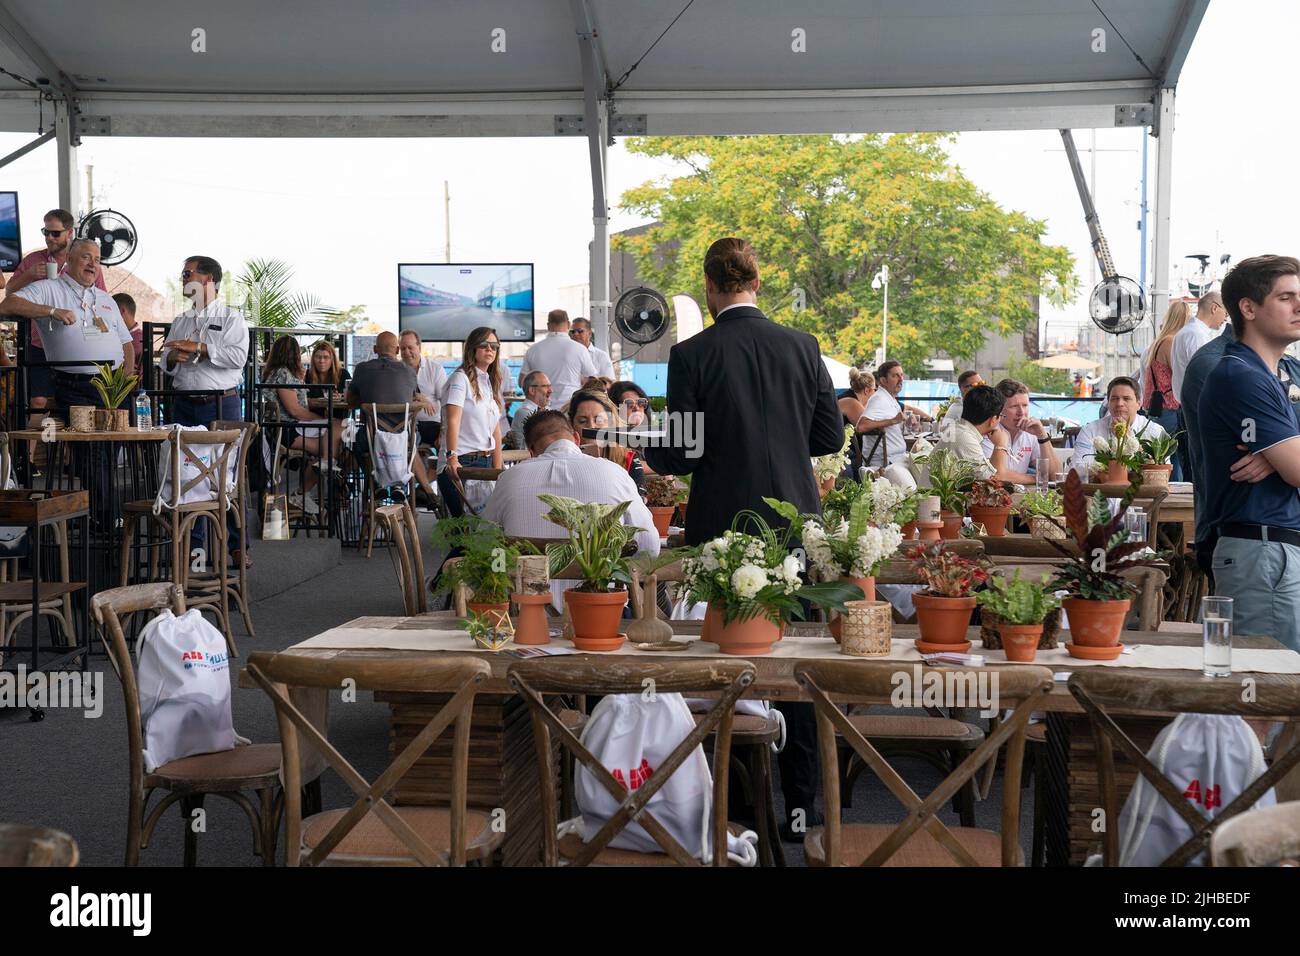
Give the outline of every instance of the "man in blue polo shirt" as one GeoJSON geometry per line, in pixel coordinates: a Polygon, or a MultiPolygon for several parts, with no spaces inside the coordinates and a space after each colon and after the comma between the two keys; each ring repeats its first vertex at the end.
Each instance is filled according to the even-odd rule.
{"type": "Polygon", "coordinates": [[[1263,256],[1241,261],[1223,281],[1222,292],[1237,341],[1225,345],[1223,358],[1207,377],[1196,412],[1200,424],[1207,517],[1219,537],[1212,562],[1217,594],[1234,598],[1234,631],[1270,636],[1300,651],[1300,466],[1300,421],[1278,376],[1280,360],[1288,345],[1300,340],[1300,262],[1291,257],[1263,256]],[[1264,458],[1267,473],[1256,482],[1236,480],[1232,470],[1244,449],[1264,458]]]}

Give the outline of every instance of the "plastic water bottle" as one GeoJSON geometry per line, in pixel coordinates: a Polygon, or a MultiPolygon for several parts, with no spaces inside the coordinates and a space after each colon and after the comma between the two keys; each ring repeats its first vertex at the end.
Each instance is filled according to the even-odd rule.
{"type": "Polygon", "coordinates": [[[142,390],[138,395],[136,400],[135,407],[136,426],[138,431],[150,431],[152,427],[151,402],[148,396],[142,390]]]}

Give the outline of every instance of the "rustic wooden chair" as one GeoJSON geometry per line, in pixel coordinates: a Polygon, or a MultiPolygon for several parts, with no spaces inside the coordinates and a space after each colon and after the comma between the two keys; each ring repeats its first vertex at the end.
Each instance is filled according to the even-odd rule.
{"type": "MultiPolygon", "coordinates": [[[[1141,485],[1130,505],[1144,508],[1148,516],[1148,544],[1153,550],[1158,547],[1158,529],[1161,504],[1169,493],[1168,487],[1160,485],[1141,485]]],[[[1128,486],[1121,484],[1097,483],[1084,483],[1082,486],[1085,496],[1090,497],[1099,491],[1108,498],[1122,498],[1128,486]]]]}
{"type": "Polygon", "coordinates": [[[1265,674],[1251,674],[1254,694],[1243,694],[1242,680],[1211,680],[1174,672],[1126,673],[1123,668],[1084,668],[1072,674],[1067,687],[1082,706],[1091,724],[1098,757],[1098,779],[1106,821],[1113,821],[1103,833],[1103,865],[1116,866],[1119,858],[1119,828],[1120,810],[1114,755],[1116,746],[1188,825],[1192,835],[1161,866],[1185,866],[1202,853],[1220,828],[1245,811],[1300,762],[1300,743],[1294,743],[1283,753],[1274,755],[1269,769],[1210,820],[1149,759],[1116,722],[1107,710],[1238,715],[1244,717],[1275,718],[1300,716],[1300,688],[1291,678],[1265,674]]]}
{"type": "Polygon", "coordinates": [[[245,670],[273,701],[279,725],[284,756],[287,865],[398,865],[459,866],[488,860],[505,840],[487,813],[467,809],[469,744],[474,697],[481,684],[492,675],[487,661],[471,656],[436,655],[420,661],[315,659],[298,655],[257,652],[250,657],[245,670]],[[453,696],[372,784],[363,777],[288,697],[289,688],[336,688],[353,679],[357,688],[393,692],[449,693],[453,696]],[[454,733],[450,807],[391,805],[386,796],[454,722],[454,733]],[[302,819],[300,752],[304,743],[314,747],[359,798],[349,809],[327,810],[302,819]]]}
{"type": "Polygon", "coordinates": [[[127,721],[130,785],[125,866],[136,865],[165,809],[179,801],[185,834],[184,865],[196,865],[197,835],[191,824],[193,811],[200,808],[209,793],[229,799],[244,810],[253,827],[254,849],[266,866],[273,863],[278,824],[276,801],[282,748],[274,744],[253,744],[219,752],[180,758],[146,773],[143,761],[143,731],[136,674],[122,622],[131,613],[169,608],[177,615],[185,612],[184,594],[179,584],[163,582],[100,591],[92,599],[92,611],[108,652],[109,660],[121,681],[127,721]],[[168,793],[145,817],[148,803],[155,789],[168,793]],[[254,792],[260,803],[255,808],[245,791],[254,792]]]}
{"type": "Polygon", "coordinates": [[[212,431],[239,431],[242,436],[236,456],[236,477],[235,492],[231,500],[240,536],[242,556],[235,570],[234,579],[228,582],[229,597],[233,598],[239,610],[246,630],[250,637],[256,637],[249,608],[251,603],[247,579],[247,561],[243,556],[251,552],[251,536],[249,532],[247,512],[250,500],[247,470],[248,455],[255,444],[260,448],[258,441],[260,430],[256,423],[232,420],[218,420],[208,424],[212,431]]]}
{"type": "Polygon", "coordinates": [[[79,849],[75,841],[66,833],[45,827],[13,824],[0,824],[0,868],[23,867],[76,867],[79,861],[79,849]]]}
{"type": "MultiPolygon", "coordinates": [[[[713,767],[728,767],[735,702],[755,678],[754,666],[746,661],[687,661],[657,662],[613,658],[594,664],[578,656],[562,662],[540,660],[519,662],[511,666],[507,679],[530,707],[539,769],[542,801],[544,865],[658,865],[703,866],[644,808],[672,774],[710,734],[714,735],[713,767]],[[615,694],[642,694],[649,679],[657,692],[718,696],[718,702],[641,786],[629,792],[578,739],[544,700],[542,695],[615,694]],[[557,837],[555,769],[552,734],[621,806],[590,842],[584,843],[578,834],[557,837]],[[635,819],[663,850],[661,854],[608,848],[610,841],[635,819]]],[[[728,773],[715,773],[711,833],[714,866],[726,866],[728,773]]]]}
{"type": "MultiPolygon", "coordinates": [[[[362,418],[367,433],[369,454],[372,459],[366,473],[363,521],[367,538],[367,558],[372,556],[376,533],[381,522],[375,513],[380,501],[378,495],[383,489],[376,486],[373,457],[375,453],[377,432],[400,434],[404,427],[401,422],[391,423],[384,416],[404,416],[408,450],[415,453],[419,440],[416,409],[407,404],[383,404],[369,403],[361,406],[362,418]]],[[[401,489],[406,504],[413,509],[412,478],[401,489]]]]}
{"type": "Polygon", "coordinates": [[[871,866],[1023,865],[1023,855],[1019,846],[1020,780],[1024,747],[1024,728],[1034,708],[1041,708],[1053,685],[1050,669],[1029,666],[988,667],[979,669],[925,668],[926,673],[957,676],[972,683],[997,673],[997,705],[1001,710],[1014,703],[1013,712],[922,801],[871,742],[858,731],[841,709],[841,704],[887,702],[896,688],[897,662],[847,661],[829,660],[803,663],[795,668],[795,677],[808,691],[816,708],[824,793],[826,825],[811,830],[805,838],[805,853],[811,866],[841,866],[846,857],[871,866]],[[837,734],[841,736],[905,806],[908,814],[899,825],[841,823],[841,790],[837,764],[837,734]],[[982,765],[995,759],[1004,742],[1007,746],[1003,790],[1001,834],[965,826],[952,831],[935,816],[937,810],[968,784],[982,765]]]}
{"type": "Polygon", "coordinates": [[[173,432],[167,440],[171,445],[171,499],[155,514],[155,499],[126,502],[122,507],[124,525],[120,545],[121,586],[128,586],[131,572],[130,549],[136,531],[142,522],[151,523],[161,528],[170,542],[170,579],[184,590],[187,606],[208,610],[216,615],[233,657],[239,656],[229,617],[230,579],[228,565],[228,534],[225,516],[232,500],[225,485],[228,460],[241,433],[237,431],[186,430],[173,432]],[[200,521],[207,521],[206,554],[191,586],[190,540],[200,521]],[[180,497],[206,481],[214,489],[206,500],[182,503],[180,497]],[[182,460],[197,473],[187,481],[182,480],[182,460]],[[204,458],[195,449],[211,448],[211,453],[204,458]]]}
{"type": "Polygon", "coordinates": [[[402,589],[405,612],[409,617],[429,611],[428,594],[424,586],[424,565],[419,531],[414,513],[409,504],[390,504],[376,507],[374,513],[376,519],[384,527],[393,552],[393,558],[399,582],[402,589]]]}
{"type": "Polygon", "coordinates": [[[1248,810],[1222,824],[1215,832],[1211,840],[1212,866],[1219,867],[1274,866],[1283,863],[1294,866],[1300,857],[1300,800],[1268,807],[1248,810]]]}

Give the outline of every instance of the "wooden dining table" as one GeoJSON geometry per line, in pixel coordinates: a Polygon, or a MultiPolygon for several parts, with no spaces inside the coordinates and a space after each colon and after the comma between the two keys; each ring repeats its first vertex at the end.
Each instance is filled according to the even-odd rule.
{"type": "MultiPolygon", "coordinates": [[[[495,652],[478,649],[467,635],[453,633],[459,622],[449,611],[411,617],[361,617],[284,650],[285,654],[332,661],[417,660],[429,654],[474,654],[488,661],[492,673],[476,700],[471,746],[486,756],[471,767],[471,803],[483,807],[509,806],[518,827],[505,848],[507,861],[526,864],[534,859],[538,829],[530,794],[538,785],[527,710],[507,683],[507,672],[523,650],[509,646],[495,652]]],[[[1125,665],[1075,661],[1060,651],[1041,651],[1036,662],[1052,669],[1057,679],[1042,709],[1047,713],[1047,757],[1039,771],[1052,774],[1049,789],[1058,795],[1050,804],[1047,828],[1049,861],[1059,864],[1079,863],[1090,847],[1091,808],[1099,805],[1091,730],[1081,708],[1065,686],[1070,673],[1081,667],[1125,665]]],[[[757,677],[744,696],[775,701],[811,700],[793,674],[801,662],[821,659],[858,660],[841,654],[822,623],[794,623],[771,655],[751,657],[757,677]]],[[[555,635],[545,648],[558,668],[580,661],[586,665],[636,658],[655,661],[699,657],[724,658],[714,645],[699,641],[700,621],[671,621],[675,639],[689,647],[672,654],[627,647],[615,654],[575,654],[570,642],[555,635]]],[[[1236,672],[1253,677],[1259,685],[1300,683],[1300,655],[1268,637],[1234,636],[1236,672]]],[[[1179,674],[1199,674],[1200,633],[1128,631],[1122,639],[1136,657],[1154,660],[1164,654],[1179,655],[1179,674]]],[[[398,803],[435,804],[446,801],[446,766],[433,756],[422,758],[394,792],[398,803]]],[[[430,694],[375,694],[390,706],[390,748],[395,754],[430,712],[430,694]]],[[[894,624],[890,661],[899,665],[900,673],[920,675],[927,668],[912,645],[919,632],[915,626],[894,624]]],[[[1172,719],[1172,715],[1136,710],[1116,714],[1141,737],[1172,719]]],[[[1014,666],[1001,651],[985,651],[984,671],[991,674],[1014,666]]],[[[1170,667],[1127,667],[1134,675],[1170,673],[1170,667]]],[[[973,653],[982,653],[978,628],[969,629],[973,653]]],[[[1121,766],[1121,799],[1132,781],[1121,766]]],[[[971,720],[974,702],[953,714],[971,720]]],[[[245,673],[240,672],[241,687],[254,686],[245,673]]]]}

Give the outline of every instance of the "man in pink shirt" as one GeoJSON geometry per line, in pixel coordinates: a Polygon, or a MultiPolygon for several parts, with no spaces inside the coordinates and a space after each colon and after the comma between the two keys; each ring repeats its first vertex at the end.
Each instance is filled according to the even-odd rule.
{"type": "MultiPolygon", "coordinates": [[[[74,237],[75,218],[68,210],[54,209],[45,214],[42,232],[47,248],[30,253],[22,259],[4,286],[6,294],[15,293],[33,282],[47,278],[48,264],[53,263],[59,275],[66,269],[70,245],[74,237]]],[[[28,372],[30,407],[34,412],[43,412],[54,393],[53,369],[48,367],[31,367],[28,372]]],[[[44,362],[46,358],[43,344],[36,323],[31,322],[30,327],[30,346],[27,359],[32,362],[44,362]]],[[[98,268],[94,285],[101,290],[107,291],[102,268],[98,268]]]]}

